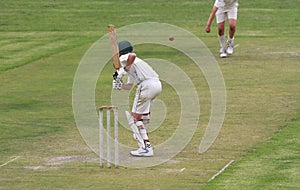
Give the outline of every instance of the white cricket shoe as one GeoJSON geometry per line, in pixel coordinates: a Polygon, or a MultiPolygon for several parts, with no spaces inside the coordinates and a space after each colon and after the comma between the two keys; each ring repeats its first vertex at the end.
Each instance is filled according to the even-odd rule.
{"type": "Polygon", "coordinates": [[[139,148],[139,149],[135,151],[131,151],[130,153],[132,156],[141,157],[150,157],[154,155],[153,148],[151,147],[150,148],[146,148],[146,149],[143,148],[139,148]]]}
{"type": "Polygon", "coordinates": [[[232,40],[228,40],[228,44],[227,53],[230,55],[232,55],[234,50],[234,43],[233,38],[232,40]]]}
{"type": "Polygon", "coordinates": [[[233,54],[233,50],[234,48],[230,46],[228,46],[227,51],[228,54],[231,55],[233,54]]]}
{"type": "Polygon", "coordinates": [[[226,50],[222,50],[224,49],[222,47],[220,50],[220,58],[226,58],[227,56],[226,50]]]}

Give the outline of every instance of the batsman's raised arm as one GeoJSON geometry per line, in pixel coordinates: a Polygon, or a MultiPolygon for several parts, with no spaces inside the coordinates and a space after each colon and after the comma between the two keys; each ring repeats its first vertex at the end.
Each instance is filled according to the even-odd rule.
{"type": "Polygon", "coordinates": [[[127,72],[129,71],[136,58],[136,54],[132,52],[133,50],[133,48],[129,41],[120,41],[118,45],[119,53],[118,51],[119,57],[119,61],[121,64],[121,68],[117,69],[116,71],[113,75],[114,80],[113,81],[113,88],[119,90],[123,89],[125,90],[129,90],[132,88],[133,84],[133,82],[130,82],[130,78],[129,81],[125,84],[124,85],[122,79],[124,75],[128,74],[127,72]]]}
{"type": "Polygon", "coordinates": [[[136,54],[135,53],[132,53],[128,54],[128,57],[126,63],[127,61],[127,63],[124,68],[125,70],[129,70],[132,64],[133,64],[136,57],[136,54]]]}

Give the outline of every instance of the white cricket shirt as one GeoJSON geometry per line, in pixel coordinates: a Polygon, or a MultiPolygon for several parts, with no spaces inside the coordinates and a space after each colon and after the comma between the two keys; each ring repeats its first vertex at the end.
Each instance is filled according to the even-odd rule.
{"type": "Polygon", "coordinates": [[[236,0],[215,0],[214,6],[218,7],[220,9],[224,9],[234,6],[238,6],[238,1],[236,0]]]}
{"type": "MultiPolygon", "coordinates": [[[[141,59],[137,57],[136,57],[128,72],[128,79],[127,83],[130,83],[139,84],[144,81],[150,79],[159,80],[159,78],[158,74],[154,71],[150,65],[141,59]]],[[[130,53],[129,53],[121,56],[120,57],[120,62],[123,67],[127,64],[127,60],[130,53]]]]}

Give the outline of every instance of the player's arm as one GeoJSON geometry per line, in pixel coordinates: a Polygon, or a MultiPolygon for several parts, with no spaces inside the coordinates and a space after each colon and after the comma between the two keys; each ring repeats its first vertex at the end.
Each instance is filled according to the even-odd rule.
{"type": "Polygon", "coordinates": [[[126,61],[126,65],[122,68],[118,69],[113,75],[114,80],[113,81],[113,89],[119,90],[123,89],[126,90],[130,90],[132,88],[133,84],[131,83],[123,84],[122,78],[129,70],[132,64],[133,64],[136,57],[136,54],[134,53],[130,53],[127,58],[126,61]]]}
{"type": "Polygon", "coordinates": [[[213,8],[208,19],[207,24],[205,28],[206,32],[209,33],[210,31],[211,24],[215,17],[215,15],[218,9],[216,6],[213,6],[213,8]]]}
{"type": "Polygon", "coordinates": [[[136,54],[134,53],[130,53],[128,56],[126,63],[127,61],[127,63],[124,68],[125,71],[128,71],[133,63],[134,63],[135,57],[136,59],[136,54]]]}
{"type": "Polygon", "coordinates": [[[131,83],[126,83],[128,84],[123,84],[122,87],[122,89],[127,90],[131,90],[133,86],[133,84],[131,83]]]}
{"type": "Polygon", "coordinates": [[[113,77],[114,79],[119,78],[121,79],[129,70],[132,64],[133,64],[136,57],[136,54],[134,53],[129,53],[128,57],[123,61],[126,61],[126,65],[123,67],[117,70],[113,75],[113,77]]]}
{"type": "Polygon", "coordinates": [[[131,90],[134,85],[134,78],[133,80],[132,76],[128,76],[127,81],[127,83],[125,84],[123,84],[122,89],[125,90],[131,90]]]}

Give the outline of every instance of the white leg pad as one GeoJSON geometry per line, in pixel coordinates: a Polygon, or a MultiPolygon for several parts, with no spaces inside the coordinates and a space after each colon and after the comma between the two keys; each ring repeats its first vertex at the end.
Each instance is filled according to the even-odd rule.
{"type": "Polygon", "coordinates": [[[125,112],[129,125],[130,126],[138,141],[138,143],[141,148],[145,148],[145,146],[143,138],[142,138],[140,133],[138,129],[136,124],[134,123],[134,119],[131,114],[127,111],[125,111],[125,112]]]}

